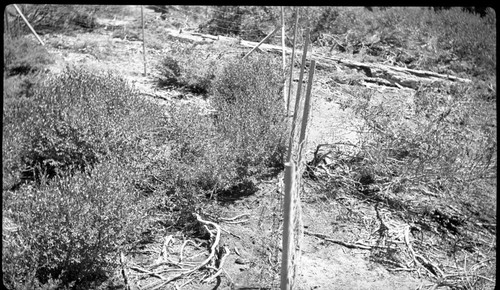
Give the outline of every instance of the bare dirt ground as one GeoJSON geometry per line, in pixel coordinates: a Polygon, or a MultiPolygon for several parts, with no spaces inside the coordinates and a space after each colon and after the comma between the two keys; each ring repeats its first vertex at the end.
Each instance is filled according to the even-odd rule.
{"type": "MultiPolygon", "coordinates": [[[[218,209],[222,216],[231,217],[245,213],[249,216],[243,223],[232,223],[217,220],[225,231],[222,235],[223,242],[231,251],[224,265],[225,273],[219,281],[203,284],[196,281],[184,281],[169,285],[161,289],[217,289],[234,289],[235,285],[260,288],[244,288],[249,289],[270,289],[269,280],[278,283],[276,273],[272,276],[273,257],[266,258],[274,249],[266,247],[273,243],[263,237],[271,235],[273,214],[279,202],[279,178],[259,184],[257,193],[223,204],[218,209]]],[[[417,271],[388,271],[389,266],[371,260],[373,253],[365,249],[352,249],[306,234],[303,240],[297,289],[422,289],[429,284],[425,274],[417,271]]],[[[59,72],[68,64],[87,67],[91,69],[116,71],[153,101],[163,103],[172,101],[177,92],[160,90],[156,87],[154,63],[163,55],[161,50],[148,49],[148,74],[143,76],[142,41],[112,38],[112,32],[104,28],[91,33],[77,33],[71,36],[51,35],[42,36],[50,52],[57,56],[57,62],[49,69],[55,73],[59,72]]],[[[365,242],[374,239],[380,226],[372,204],[334,192],[326,199],[325,193],[315,194],[314,182],[304,186],[303,209],[304,225],[307,231],[324,234],[334,239],[365,242]]],[[[329,73],[317,72],[313,94],[314,99],[307,152],[307,161],[311,158],[313,150],[321,143],[357,143],[359,138],[357,131],[362,124],[348,110],[342,110],[337,101],[345,92],[327,85],[329,73]]],[[[162,247],[165,237],[158,237],[147,247],[152,253],[127,257],[129,264],[142,265],[154,261],[162,247]]],[[[100,21],[116,25],[128,25],[134,17],[125,17],[118,20],[104,19],[100,21]]],[[[197,95],[184,100],[174,100],[206,106],[205,100],[197,95]]],[[[182,245],[182,239],[180,234],[173,236],[172,247],[182,245]]],[[[154,280],[144,278],[136,284],[143,287],[154,280]]],[[[151,10],[145,9],[146,16],[154,14],[151,10]]],[[[387,217],[391,213],[380,210],[387,217]]],[[[274,243],[280,244],[280,240],[275,238],[274,243]]],[[[397,216],[392,219],[398,223],[397,216]]],[[[177,252],[172,248],[171,253],[177,252]]]]}

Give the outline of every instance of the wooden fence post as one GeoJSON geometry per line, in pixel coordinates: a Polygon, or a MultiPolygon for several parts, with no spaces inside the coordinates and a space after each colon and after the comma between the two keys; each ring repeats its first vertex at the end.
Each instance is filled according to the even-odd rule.
{"type": "Polygon", "coordinates": [[[285,170],[284,181],[285,187],[284,208],[283,206],[284,214],[283,228],[282,249],[282,257],[280,283],[281,281],[281,290],[292,290],[292,278],[290,274],[292,260],[291,262],[293,246],[292,248],[293,220],[293,194],[295,190],[295,163],[292,161],[285,163],[285,170]]]}
{"type": "Polygon", "coordinates": [[[302,119],[302,123],[301,130],[299,138],[298,159],[298,165],[302,160],[302,155],[305,141],[307,124],[309,119],[311,103],[311,96],[313,81],[314,73],[316,64],[316,60],[311,60],[309,71],[308,85],[305,97],[304,110],[302,119]]]}
{"type": "Polygon", "coordinates": [[[286,160],[290,160],[291,155],[292,151],[294,137],[295,135],[295,131],[297,116],[299,110],[300,102],[300,98],[302,87],[302,85],[304,70],[307,59],[307,51],[309,43],[309,27],[306,31],[306,36],[304,48],[302,56],[302,61],[297,89],[297,94],[295,103],[295,107],[293,116],[291,132],[287,157],[286,160]]]}
{"type": "Polygon", "coordinates": [[[284,8],[285,7],[281,6],[281,22],[282,38],[281,36],[282,44],[282,53],[283,73],[284,80],[283,95],[285,103],[287,101],[286,86],[286,62],[285,43],[285,27],[284,12],[284,8]]]}
{"type": "Polygon", "coordinates": [[[290,73],[289,84],[287,100],[287,116],[289,116],[290,103],[291,89],[293,87],[293,83],[292,81],[293,77],[293,73],[295,53],[296,39],[298,22],[298,18],[299,8],[295,8],[295,16],[294,33],[293,40],[292,53],[291,60],[290,73]]]}

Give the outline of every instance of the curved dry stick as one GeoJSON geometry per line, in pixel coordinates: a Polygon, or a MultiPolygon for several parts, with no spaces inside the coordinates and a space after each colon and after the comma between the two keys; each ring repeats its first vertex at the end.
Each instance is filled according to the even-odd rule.
{"type": "Polygon", "coordinates": [[[235,224],[247,222],[250,220],[248,219],[244,219],[246,220],[234,221],[226,221],[227,224],[235,224]]]}
{"type": "Polygon", "coordinates": [[[219,218],[220,220],[225,221],[233,221],[241,217],[246,216],[250,216],[250,214],[244,213],[245,214],[238,215],[234,217],[230,218],[222,218],[224,217],[219,218]]]}
{"type": "MultiPolygon", "coordinates": [[[[152,289],[151,290],[160,288],[161,287],[184,276],[192,273],[207,265],[212,259],[215,255],[216,249],[220,241],[220,233],[221,231],[220,226],[215,223],[208,221],[203,220],[198,214],[194,213],[193,214],[197,219],[200,222],[205,224],[212,225],[217,230],[216,235],[214,242],[211,247],[211,251],[210,254],[206,260],[205,260],[197,266],[192,269],[185,272],[179,274],[163,282],[152,289]]],[[[211,235],[213,234],[209,231],[211,235]]]]}
{"type": "Polygon", "coordinates": [[[225,252],[224,256],[221,258],[221,262],[220,263],[219,268],[216,273],[209,277],[204,280],[204,282],[209,282],[214,279],[218,276],[220,275],[223,270],[223,265],[226,258],[230,253],[230,251],[228,247],[226,246],[224,246],[223,249],[225,252]]]}
{"type": "Polygon", "coordinates": [[[179,263],[181,263],[183,259],[183,252],[184,248],[188,243],[192,243],[196,248],[197,245],[191,240],[186,240],[182,245],[180,250],[180,254],[179,263]]]}
{"type": "Polygon", "coordinates": [[[159,256],[157,260],[157,262],[165,261],[167,257],[168,251],[168,245],[173,237],[172,235],[168,235],[165,239],[162,249],[159,256]]]}

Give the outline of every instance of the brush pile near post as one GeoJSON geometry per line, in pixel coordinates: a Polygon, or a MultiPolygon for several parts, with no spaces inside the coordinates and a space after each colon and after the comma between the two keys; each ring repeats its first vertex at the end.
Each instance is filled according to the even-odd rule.
{"type": "Polygon", "coordinates": [[[200,225],[210,235],[209,244],[203,243],[177,236],[169,235],[165,237],[162,249],[160,249],[156,262],[149,265],[133,265],[127,264],[122,255],[122,273],[127,289],[137,289],[136,286],[140,286],[140,289],[146,289],[150,290],[159,289],[164,289],[169,284],[178,282],[175,286],[181,288],[194,281],[206,283],[210,282],[217,278],[223,271],[224,262],[230,251],[228,247],[220,245],[221,233],[221,228],[218,224],[202,219],[198,214],[194,214],[200,225]]]}

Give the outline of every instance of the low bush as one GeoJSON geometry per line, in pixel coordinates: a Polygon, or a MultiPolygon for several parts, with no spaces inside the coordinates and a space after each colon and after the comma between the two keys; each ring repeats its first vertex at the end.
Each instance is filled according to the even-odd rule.
{"type": "Polygon", "coordinates": [[[113,18],[117,16],[117,15],[124,16],[132,16],[134,15],[133,10],[130,6],[122,5],[94,5],[95,9],[96,7],[95,15],[99,17],[106,18],[113,18]]]}
{"type": "Polygon", "coordinates": [[[451,62],[455,72],[465,72],[470,75],[483,78],[496,70],[496,44],[495,15],[493,9],[486,9],[484,17],[469,13],[458,7],[436,11],[423,7],[404,7],[374,8],[369,11],[361,7],[351,7],[337,8],[328,7],[318,10],[314,10],[311,19],[312,30],[311,39],[319,45],[325,45],[337,47],[341,52],[347,51],[358,54],[365,47],[367,53],[374,56],[392,59],[410,66],[425,69],[435,69],[438,65],[448,67],[451,62]],[[459,60],[460,65],[452,64],[459,60]]]}
{"type": "Polygon", "coordinates": [[[168,188],[178,196],[184,191],[190,195],[194,188],[202,195],[208,195],[215,196],[217,192],[243,181],[247,176],[239,176],[236,169],[236,158],[235,153],[231,151],[231,144],[218,132],[210,116],[205,114],[199,109],[190,105],[171,106],[167,110],[169,115],[168,122],[168,128],[165,133],[168,137],[167,145],[169,162],[168,166],[160,163],[160,170],[154,170],[159,178],[168,184],[168,188]]]}
{"type": "MultiPolygon", "coordinates": [[[[24,178],[33,180],[43,172],[51,177],[70,168],[82,170],[99,162],[111,154],[118,156],[125,156],[132,150],[144,132],[144,127],[155,127],[156,122],[161,119],[161,112],[151,103],[140,98],[124,79],[110,73],[100,73],[77,69],[69,69],[60,75],[49,77],[38,83],[33,90],[33,96],[28,99],[22,99],[9,103],[7,108],[4,108],[4,130],[7,140],[17,140],[17,149],[17,157],[11,156],[19,163],[11,169],[24,173],[24,178]]],[[[3,148],[4,152],[15,148],[9,145],[3,148]]]]}
{"type": "MultiPolygon", "coordinates": [[[[18,5],[34,29],[39,33],[62,31],[81,28],[90,29],[97,27],[97,23],[95,13],[100,7],[97,5],[75,5],[31,4],[25,4],[21,5],[18,5]]],[[[30,33],[28,28],[26,26],[22,32],[26,34],[30,33]]]]}
{"type": "Polygon", "coordinates": [[[179,79],[181,75],[181,68],[176,60],[170,56],[165,56],[163,58],[158,66],[158,70],[160,71],[160,86],[179,86],[179,79]]]}
{"type": "Polygon", "coordinates": [[[236,36],[240,34],[242,20],[244,11],[241,7],[237,6],[221,6],[214,9],[212,18],[206,23],[200,26],[202,32],[214,35],[219,35],[236,36]]]}
{"type": "Polygon", "coordinates": [[[409,103],[405,100],[392,98],[390,102],[376,99],[372,93],[366,92],[350,106],[364,121],[370,133],[365,141],[359,156],[363,159],[363,171],[368,174],[373,182],[387,182],[391,186],[407,188],[422,185],[442,194],[460,190],[477,181],[487,181],[496,176],[496,135],[494,110],[491,102],[480,98],[469,86],[460,84],[451,86],[435,84],[421,87],[414,96],[413,103],[409,103]]]}
{"type": "Polygon", "coordinates": [[[124,29],[119,29],[113,30],[111,37],[114,38],[120,38],[124,40],[135,41],[142,41],[142,34],[139,30],[130,28],[128,29],[122,28],[124,29]]]}
{"type": "Polygon", "coordinates": [[[12,289],[63,289],[74,286],[78,289],[88,289],[99,284],[116,264],[116,254],[127,245],[133,245],[144,228],[147,220],[143,216],[151,206],[143,197],[144,191],[136,185],[145,174],[140,172],[140,158],[144,156],[142,146],[150,140],[153,133],[164,125],[164,115],[158,106],[141,98],[123,79],[111,73],[95,72],[79,69],[69,68],[59,75],[43,78],[34,84],[29,96],[10,97],[4,102],[3,115],[3,213],[5,219],[12,222],[12,227],[3,229],[3,263],[4,283],[12,289]],[[38,183],[28,182],[35,179],[38,183]]]}
{"type": "Polygon", "coordinates": [[[285,144],[286,128],[284,114],[284,102],[281,92],[283,84],[279,62],[270,57],[255,56],[247,60],[228,62],[214,82],[213,87],[214,94],[211,98],[212,107],[216,110],[216,114],[208,114],[201,109],[188,105],[172,105],[166,108],[168,117],[168,125],[161,138],[158,148],[168,153],[168,162],[157,160],[149,163],[147,172],[154,172],[154,178],[144,178],[145,187],[161,190],[169,195],[164,204],[170,204],[167,208],[177,208],[176,201],[189,200],[190,208],[199,204],[203,195],[215,197],[222,192],[227,192],[235,186],[246,183],[251,178],[273,173],[282,167],[285,144]]]}
{"type": "Polygon", "coordinates": [[[450,50],[458,59],[470,61],[475,64],[469,69],[468,73],[477,76],[491,75],[496,69],[496,25],[494,16],[490,15],[495,13],[488,9],[488,17],[482,18],[479,15],[468,13],[459,8],[453,8],[448,10],[443,10],[438,13],[437,21],[433,26],[439,38],[438,45],[441,49],[450,50]]]}
{"type": "Polygon", "coordinates": [[[233,147],[232,151],[241,166],[240,170],[242,175],[251,175],[255,173],[262,173],[265,167],[278,167],[282,166],[285,143],[287,133],[285,115],[285,106],[282,93],[284,83],[281,67],[276,59],[270,56],[263,56],[257,55],[244,60],[236,60],[227,64],[222,72],[214,82],[214,95],[212,101],[213,107],[217,110],[216,123],[217,130],[226,138],[233,147]]]}
{"type": "Polygon", "coordinates": [[[117,263],[117,255],[132,241],[137,240],[144,226],[145,204],[134,188],[124,166],[116,162],[105,162],[86,172],[57,177],[39,187],[25,186],[16,191],[3,191],[3,216],[11,222],[16,230],[3,229],[3,248],[2,263],[3,281],[10,290],[39,283],[46,284],[49,279],[57,279],[62,286],[73,285],[77,289],[88,289],[92,285],[96,286],[105,279],[107,274],[117,263]]]}
{"type": "Polygon", "coordinates": [[[18,37],[10,40],[4,43],[4,76],[10,76],[22,74],[23,75],[40,71],[47,65],[54,62],[53,58],[48,51],[35,40],[30,37],[18,37]]]}
{"type": "MultiPolygon", "coordinates": [[[[265,31],[271,32],[273,28],[277,26],[280,20],[280,11],[279,7],[260,6],[221,6],[214,7],[209,15],[209,19],[199,25],[199,32],[215,35],[221,35],[233,37],[237,36],[245,40],[260,42],[267,34],[265,31]]],[[[277,38],[272,37],[264,42],[278,44],[277,38]]]]}
{"type": "Polygon", "coordinates": [[[158,83],[161,87],[182,87],[193,93],[207,96],[211,91],[213,81],[225,62],[217,59],[221,55],[213,46],[190,46],[180,43],[174,43],[168,50],[167,55],[163,57],[157,67],[160,73],[158,83]]]}

